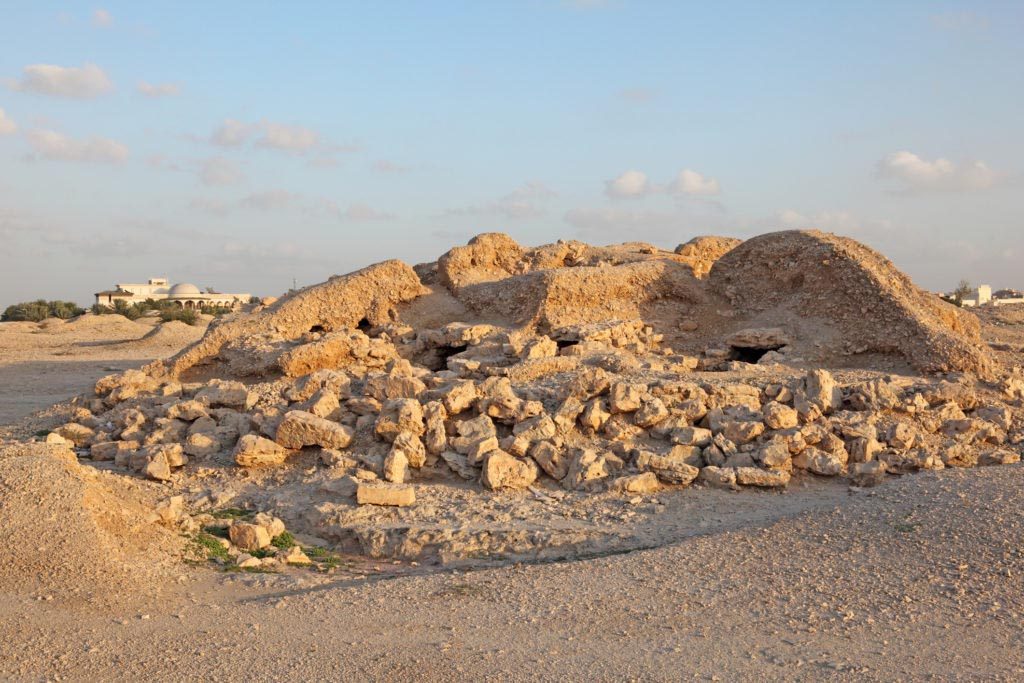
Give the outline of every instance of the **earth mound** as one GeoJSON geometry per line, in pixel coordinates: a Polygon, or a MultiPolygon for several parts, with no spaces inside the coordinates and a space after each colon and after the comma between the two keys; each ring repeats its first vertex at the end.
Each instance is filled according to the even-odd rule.
{"type": "Polygon", "coordinates": [[[33,444],[0,447],[0,513],[5,539],[4,571],[0,572],[0,593],[34,594],[43,598],[57,593],[73,603],[108,604],[136,589],[141,582],[159,592],[161,583],[170,580],[177,556],[182,552],[179,536],[149,520],[153,507],[146,501],[154,496],[142,492],[136,482],[81,466],[72,451],[65,446],[33,444]]]}
{"type": "Polygon", "coordinates": [[[811,342],[827,342],[841,355],[872,353],[901,356],[922,372],[969,372],[991,377],[995,368],[993,357],[982,344],[978,319],[973,315],[923,291],[882,255],[851,239],[814,231],[789,231],[755,237],[732,249],[714,264],[707,284],[726,297],[739,318],[756,327],[798,327],[809,333],[811,342]]]}

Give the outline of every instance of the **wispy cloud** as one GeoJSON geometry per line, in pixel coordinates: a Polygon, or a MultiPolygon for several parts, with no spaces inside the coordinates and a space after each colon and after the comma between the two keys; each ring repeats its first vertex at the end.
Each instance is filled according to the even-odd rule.
{"type": "Polygon", "coordinates": [[[983,161],[975,161],[960,165],[944,158],[938,158],[930,162],[910,151],[902,150],[890,154],[878,162],[876,169],[877,176],[884,180],[895,180],[904,192],[960,192],[982,190],[990,188],[998,182],[1000,176],[983,161]]]}
{"type": "Polygon", "coordinates": [[[383,173],[394,174],[400,174],[405,173],[411,170],[410,167],[401,165],[387,160],[378,160],[371,163],[371,168],[376,171],[383,173]]]}
{"type": "Polygon", "coordinates": [[[315,165],[336,165],[335,154],[356,151],[354,146],[334,144],[328,141],[317,131],[308,127],[265,120],[252,123],[231,119],[226,119],[215,128],[207,140],[212,144],[220,147],[237,148],[248,146],[279,151],[298,155],[315,154],[315,165]]]}
{"type": "Polygon", "coordinates": [[[4,110],[0,107],[0,135],[11,135],[17,131],[17,126],[13,119],[8,116],[4,110]]]}
{"type": "Polygon", "coordinates": [[[250,193],[233,202],[214,198],[197,198],[192,200],[189,205],[191,209],[218,216],[224,216],[236,209],[268,213],[282,211],[295,211],[307,216],[316,217],[324,217],[349,222],[366,222],[387,221],[396,218],[394,214],[374,208],[362,202],[356,202],[343,206],[334,200],[328,198],[307,195],[278,188],[273,188],[250,193]]]}
{"type": "Polygon", "coordinates": [[[145,81],[140,81],[137,85],[137,91],[144,96],[150,98],[157,98],[178,96],[181,92],[181,88],[179,84],[175,83],[152,84],[145,81]]]}
{"type": "Polygon", "coordinates": [[[114,19],[109,10],[98,8],[93,10],[91,17],[91,22],[93,26],[103,28],[110,27],[113,23],[114,19]]]}
{"type": "Polygon", "coordinates": [[[122,163],[129,158],[129,148],[120,142],[102,137],[92,137],[85,139],[75,139],[55,131],[37,129],[27,132],[28,142],[36,155],[45,159],[66,161],[108,163],[122,163]]]}
{"type": "Polygon", "coordinates": [[[540,182],[531,181],[495,200],[484,203],[449,209],[446,215],[473,216],[499,216],[510,219],[521,219],[539,217],[546,212],[546,203],[551,199],[557,196],[555,192],[540,182]]]}
{"type": "Polygon", "coordinates": [[[224,186],[236,184],[245,178],[239,166],[229,159],[221,157],[213,157],[200,162],[199,176],[203,184],[210,186],[224,186]]]}
{"type": "Polygon", "coordinates": [[[113,90],[113,83],[102,69],[94,64],[85,64],[80,67],[65,67],[47,64],[37,64],[24,67],[22,76],[20,80],[7,79],[6,83],[11,90],[78,99],[92,99],[113,90]]]}

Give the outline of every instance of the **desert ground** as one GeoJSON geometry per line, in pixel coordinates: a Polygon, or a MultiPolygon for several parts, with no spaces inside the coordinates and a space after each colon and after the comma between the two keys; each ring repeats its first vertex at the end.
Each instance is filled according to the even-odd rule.
{"type": "Polygon", "coordinates": [[[6,680],[213,679],[448,680],[1019,680],[1023,677],[1024,469],[1018,461],[1024,434],[1024,315],[1011,310],[964,312],[926,298],[882,258],[831,236],[799,232],[770,240],[770,251],[795,244],[789,276],[761,242],[695,241],[668,253],[646,245],[521,249],[485,236],[415,270],[393,261],[308,289],[258,311],[197,328],[96,315],[65,322],[0,323],[0,528],[9,542],[0,576],[0,677],[6,680]],[[408,413],[422,405],[426,414],[412,438],[408,413]],[[359,504],[362,495],[385,496],[393,505],[359,504]]]}

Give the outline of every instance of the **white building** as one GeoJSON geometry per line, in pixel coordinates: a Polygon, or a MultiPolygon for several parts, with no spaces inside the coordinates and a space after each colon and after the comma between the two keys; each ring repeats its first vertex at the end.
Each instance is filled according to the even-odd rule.
{"type": "Polygon", "coordinates": [[[151,278],[145,283],[117,283],[113,289],[95,293],[96,303],[104,306],[113,307],[117,301],[124,301],[127,305],[143,302],[148,299],[173,301],[183,308],[198,309],[209,306],[218,307],[236,308],[249,301],[252,296],[248,293],[220,293],[208,288],[205,293],[191,283],[180,283],[172,286],[166,278],[151,278]]]}
{"type": "Polygon", "coordinates": [[[985,305],[1000,306],[1024,303],[1024,297],[1010,297],[1004,296],[994,297],[991,286],[987,285],[981,285],[960,302],[963,307],[973,307],[985,305]]]}

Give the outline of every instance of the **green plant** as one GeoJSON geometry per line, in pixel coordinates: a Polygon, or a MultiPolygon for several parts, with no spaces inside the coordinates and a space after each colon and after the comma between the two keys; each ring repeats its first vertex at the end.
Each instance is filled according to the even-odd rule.
{"type": "Polygon", "coordinates": [[[229,556],[227,550],[216,536],[210,534],[205,531],[196,535],[193,540],[198,547],[201,553],[209,560],[216,560],[229,561],[229,556]]]}
{"type": "Polygon", "coordinates": [[[60,318],[65,320],[82,314],[86,311],[73,302],[56,300],[50,301],[40,299],[32,302],[24,302],[8,306],[0,317],[0,321],[21,321],[40,322],[50,317],[60,318]]]}
{"type": "Polygon", "coordinates": [[[288,549],[298,544],[293,535],[289,532],[285,531],[272,539],[272,545],[280,549],[288,549]]]}
{"type": "Polygon", "coordinates": [[[253,516],[254,512],[244,508],[231,507],[208,511],[210,515],[217,519],[231,519],[248,518],[253,516]]]}
{"type": "Polygon", "coordinates": [[[189,325],[195,325],[198,320],[198,316],[194,309],[176,308],[168,308],[161,311],[160,316],[162,322],[179,321],[189,325]]]}

